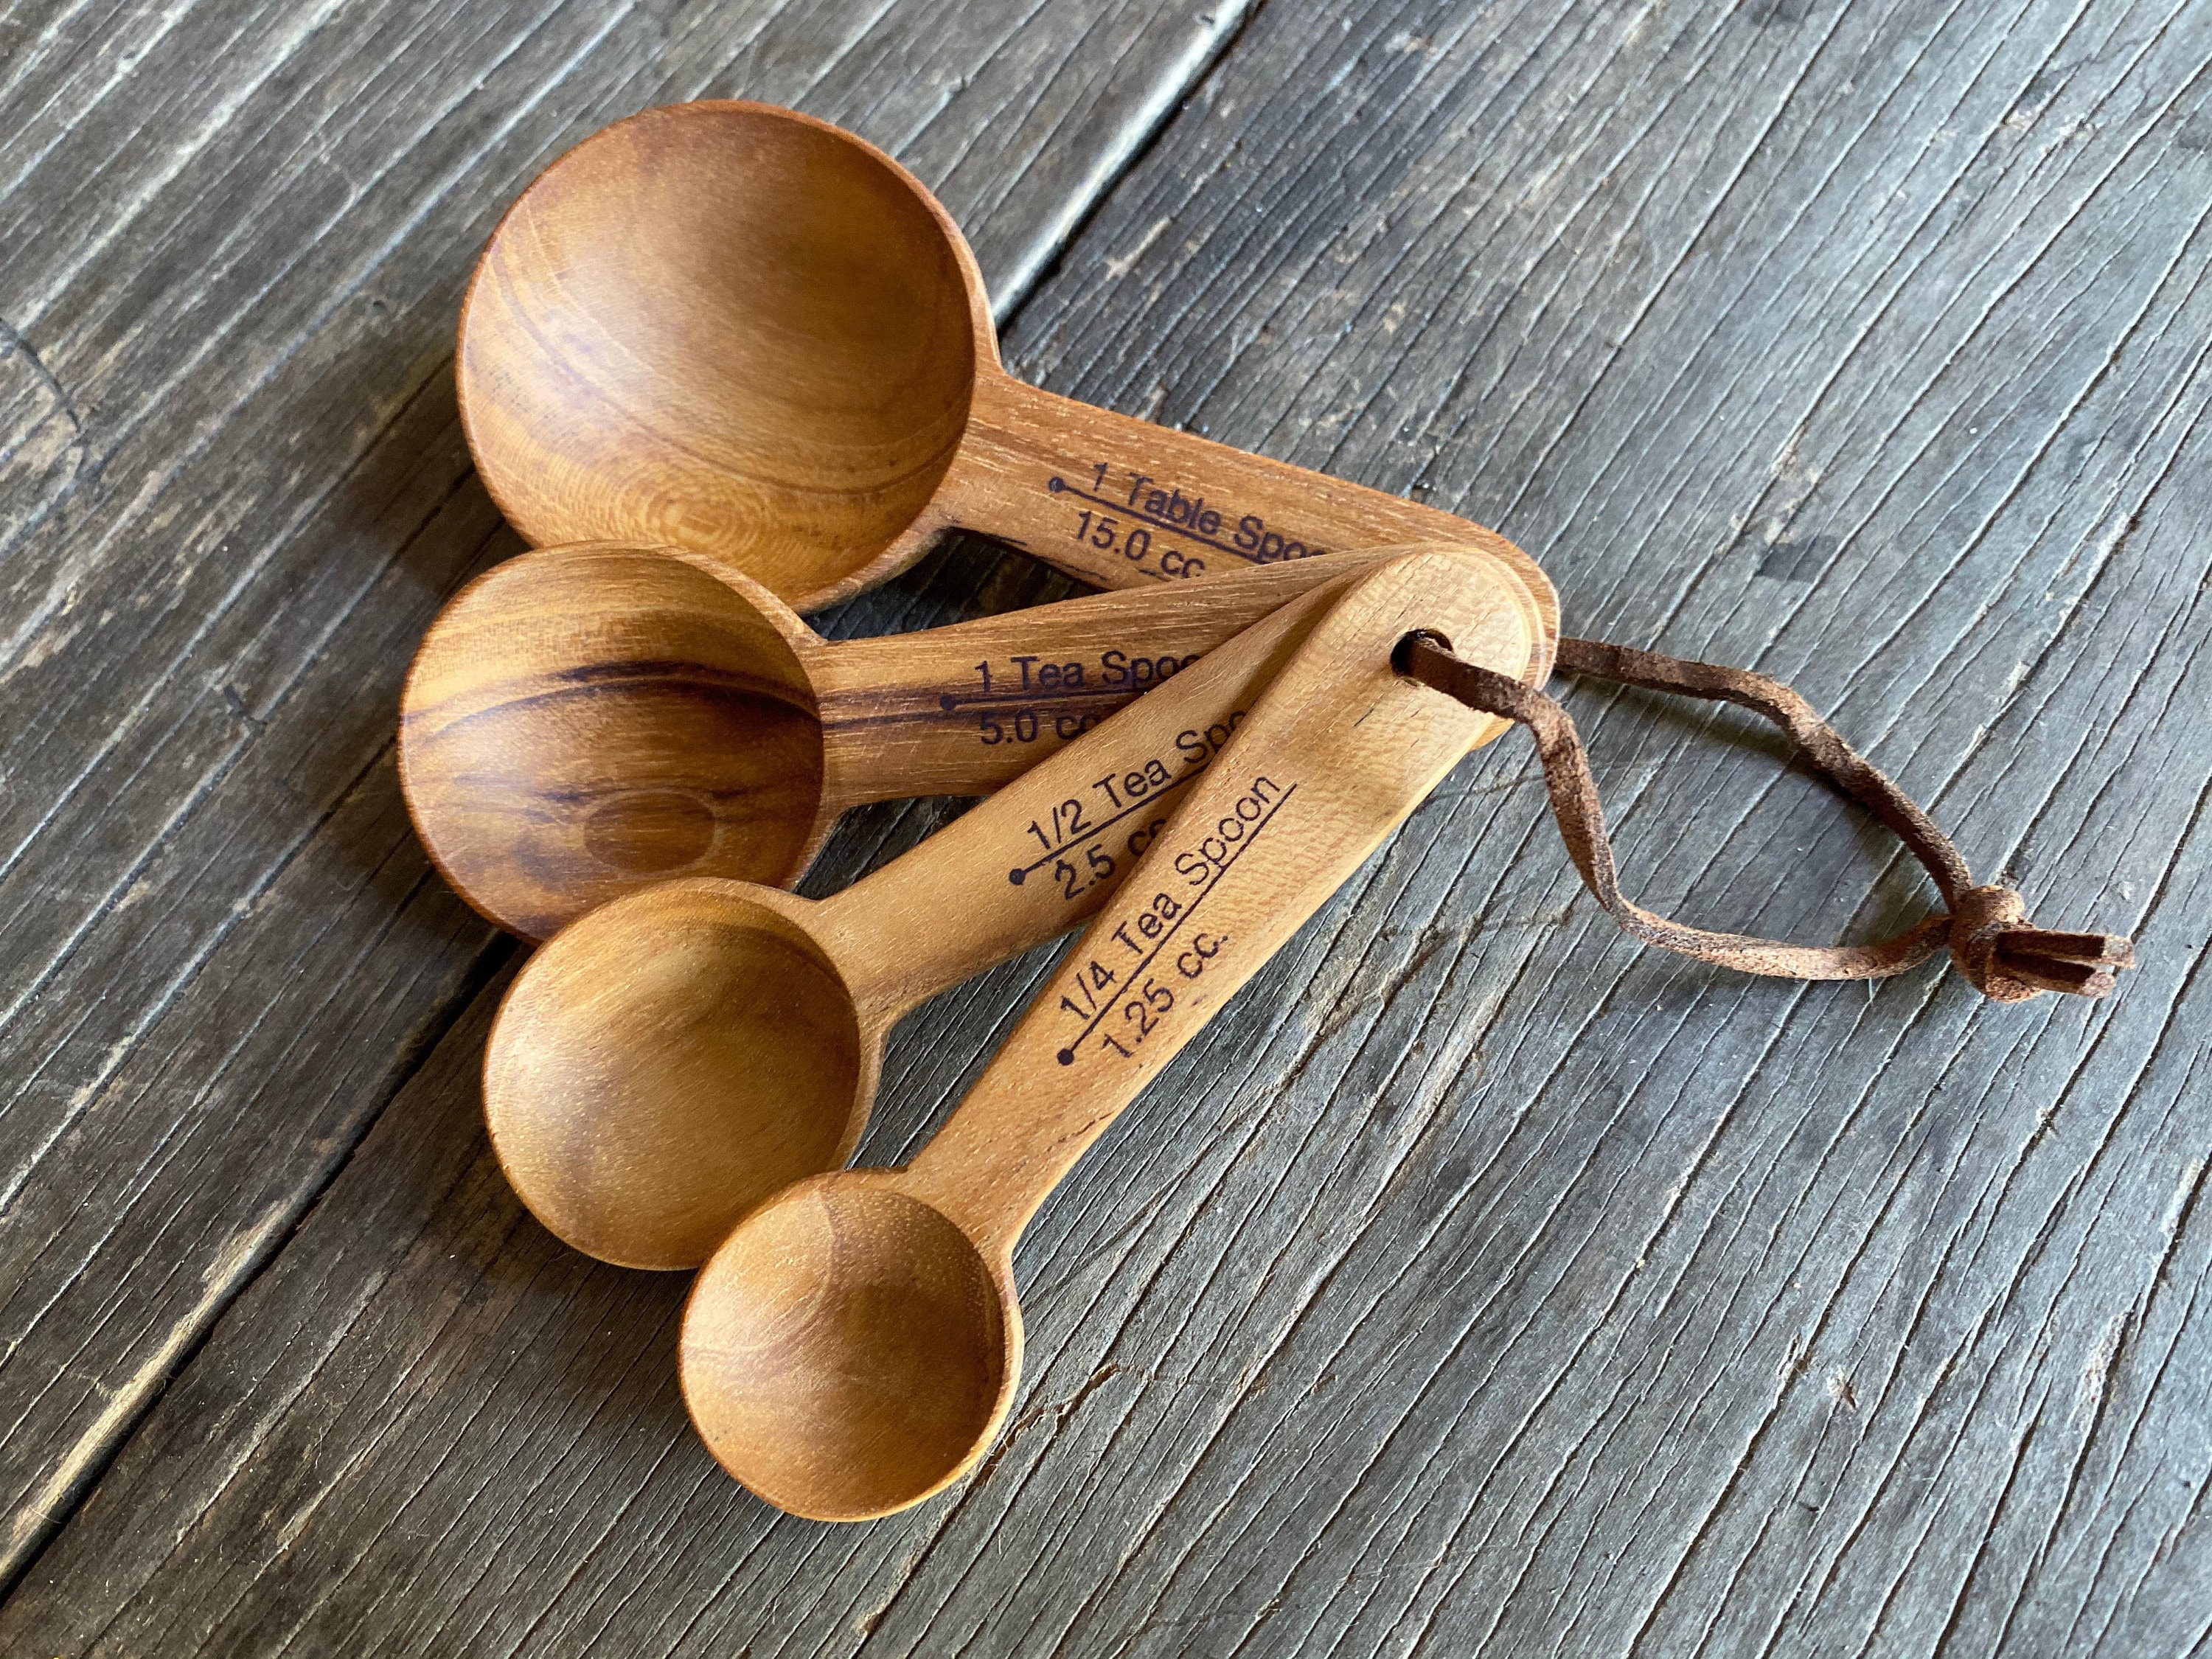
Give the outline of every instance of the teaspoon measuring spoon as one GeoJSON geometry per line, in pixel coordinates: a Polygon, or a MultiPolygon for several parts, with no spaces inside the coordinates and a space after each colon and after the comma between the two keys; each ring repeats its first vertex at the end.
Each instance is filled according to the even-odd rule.
{"type": "Polygon", "coordinates": [[[830,644],[759,584],[700,555],[671,549],[597,543],[544,550],[510,560],[470,584],[443,609],[422,642],[402,693],[398,754],[402,789],[420,836],[448,881],[480,914],[534,940],[613,897],[678,875],[717,875],[781,886],[798,880],[843,811],[868,801],[989,793],[1112,711],[1286,601],[1381,554],[1279,564],[1148,591],[1096,595],[911,634],[830,644]]]}
{"type": "Polygon", "coordinates": [[[972,1468],[1000,1432],[1018,1384],[1024,1331],[1011,1262],[1015,1242],[1046,1196],[1131,1099],[1370,854],[1489,727],[1483,718],[1392,671],[1393,647],[1412,629],[1449,635],[1469,589],[1467,565],[1419,555],[1358,579],[1282,669],[1230,745],[1197,782],[1137,869],[1091,926],[936,1138],[903,1170],[850,1170],[801,1181],[750,1212],[715,1252],[698,1278],[683,1321],[683,1391],[696,1428],[723,1467],[772,1504],[818,1520],[870,1519],[919,1503],[972,1468]]]}
{"type": "MultiPolygon", "coordinates": [[[[486,1050],[483,1096],[493,1146],[514,1188],[548,1228],[579,1249],[620,1265],[664,1269],[696,1267],[747,1210],[791,1182],[842,1165],[857,1143],[878,1085],[884,1034],[902,1014],[931,996],[1076,926],[1115,891],[1297,645],[1354,575],[1287,604],[1037,766],[902,856],[832,898],[811,902],[772,888],[710,878],[665,882],[599,908],[560,933],[526,964],[506,995],[486,1050]]],[[[1474,659],[1533,680],[1548,672],[1553,645],[1542,610],[1513,572],[1482,553],[1425,555],[1421,568],[1455,573],[1430,615],[1474,659]]],[[[1492,720],[1465,727],[1469,745],[1504,729],[1492,720]]]]}
{"type": "Polygon", "coordinates": [[[1133,586],[1323,552],[1423,543],[1469,544],[1526,559],[1495,533],[1446,513],[1047,392],[1015,380],[1002,368],[987,295],[972,253],[945,210],[914,176],[857,136],[788,109],[747,102],[701,101],[646,110],[587,139],[550,166],[510,207],[480,259],[464,306],[456,359],[462,418],[480,473],[505,515],[534,544],[612,539],[684,545],[742,570],[803,612],[880,583],[915,561],[939,532],[957,526],[1011,544],[1095,586],[1133,586]]]}

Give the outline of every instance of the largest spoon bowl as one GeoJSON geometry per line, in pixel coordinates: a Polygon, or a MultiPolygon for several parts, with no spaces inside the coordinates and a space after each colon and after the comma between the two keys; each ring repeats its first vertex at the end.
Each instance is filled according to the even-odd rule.
{"type": "Polygon", "coordinates": [[[961,442],[979,363],[997,367],[995,338],[981,276],[958,230],[921,185],[883,153],[847,132],[786,109],[738,101],[647,110],[592,137],[557,161],[511,206],[480,259],[463,308],[457,367],[462,420],[483,479],[504,514],[533,544],[610,539],[653,540],[699,550],[744,569],[797,610],[809,611],[884,579],[916,556],[935,526],[917,524],[961,442]]]}

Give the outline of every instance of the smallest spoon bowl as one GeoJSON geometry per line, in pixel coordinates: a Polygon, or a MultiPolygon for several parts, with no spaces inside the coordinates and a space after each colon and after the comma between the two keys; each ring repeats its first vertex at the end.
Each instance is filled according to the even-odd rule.
{"type": "Polygon", "coordinates": [[[1009,1261],[986,1254],[954,1221],[882,1170],[852,1170],[817,1177],[788,1189],[749,1215],[702,1271],[685,1315],[682,1377],[687,1407],[723,1464],[751,1490],[792,1513],[826,1522],[872,1519],[920,1502],[958,1478],[995,1437],[1011,1403],[1020,1367],[1023,1328],[1009,1261]]]}

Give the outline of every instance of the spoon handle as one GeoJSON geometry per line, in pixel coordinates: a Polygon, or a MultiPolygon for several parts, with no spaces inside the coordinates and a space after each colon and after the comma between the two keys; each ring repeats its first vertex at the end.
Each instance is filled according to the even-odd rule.
{"type": "Polygon", "coordinates": [[[1297,597],[1408,550],[1401,547],[1289,562],[1030,607],[942,628],[828,645],[810,654],[808,670],[823,729],[825,799],[838,807],[921,796],[987,794],[1007,784],[1113,713],[1297,597]]]}
{"type": "Polygon", "coordinates": [[[815,911],[816,933],[830,950],[865,1015],[887,1022],[923,1000],[1075,927],[1109,898],[1193,782],[1211,766],[1269,682],[1352,577],[1347,574],[1333,585],[1295,598],[1027,772],[906,854],[826,901],[815,911]]]}
{"type": "Polygon", "coordinates": [[[1529,578],[1536,570],[1529,556],[1492,530],[1441,510],[1042,391],[994,369],[978,374],[961,449],[931,504],[932,527],[958,526],[1005,541],[1080,580],[1107,589],[1135,587],[1340,551],[1438,543],[1478,547],[1512,562],[1529,578]]]}
{"type": "Polygon", "coordinates": [[[1496,731],[1391,667],[1395,644],[1413,629],[1432,629],[1453,641],[1456,653],[1516,677],[1541,676],[1546,652],[1481,567],[1445,555],[1417,553],[1355,580],[1279,673],[1235,739],[1194,787],[1136,870],[1061,964],[953,1116],[911,1164],[901,1184],[954,1219],[984,1250],[1008,1253],[1030,1216],[1095,1138],[1219,1008],[1364,860],[1469,749],[1496,731]]]}

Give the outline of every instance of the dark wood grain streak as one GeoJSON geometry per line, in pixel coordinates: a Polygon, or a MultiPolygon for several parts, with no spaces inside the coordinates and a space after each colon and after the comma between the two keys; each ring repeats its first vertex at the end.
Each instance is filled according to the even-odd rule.
{"type": "MultiPolygon", "coordinates": [[[[2212,15],[2184,5],[1881,4],[1267,5],[1078,235],[1008,333],[1011,364],[1045,385],[1470,513],[1533,550],[1560,581],[1570,628],[1787,677],[1954,830],[1978,872],[2009,872],[2043,923],[2134,932],[2145,966],[2111,1002],[1995,1008],[1934,973],[1866,989],[1753,982],[1639,952],[1605,928],[1564,866],[1528,755],[1510,737],[1460,772],[1069,1179],[1020,1251],[1030,1371],[1006,1439],[969,1486],[892,1522],[837,1530],[774,1516],[715,1474],[683,1424],[671,1365],[680,1284],[592,1267],[520,1215],[480,1141],[471,1072],[494,984],[443,1041],[0,1611],[0,1646],[78,1654],[280,1652],[2191,1654],[2212,1638],[2208,1054],[2212,683],[2211,397],[2212,15]]],[[[1633,895],[1667,913],[1784,936],[1870,935],[1926,903],[1913,872],[1738,715],[1576,690],[1633,895]]],[[[896,1033],[864,1159],[896,1160],[956,1100],[1045,966],[1032,957],[938,1000],[896,1033]]],[[[842,631],[937,621],[973,597],[968,554],[832,621],[842,631]]],[[[823,891],[912,841],[933,812],[859,814],[815,874],[823,891]]],[[[987,603],[1040,591],[1011,574],[987,603]]]]}
{"type": "Polygon", "coordinates": [[[10,716],[0,743],[0,1583],[21,1569],[229,1298],[269,1257],[380,1108],[506,951],[428,873],[399,807],[388,748],[400,673],[436,604],[471,573],[516,548],[471,475],[452,405],[451,329],[467,264],[499,210],[555,152],[613,117],[653,101],[732,91],[804,104],[900,151],[968,221],[990,279],[1015,295],[1064,238],[1069,215],[1146,141],[1161,107],[1234,30],[1237,8],[1202,16],[1146,3],[972,11],[931,1],[861,10],[777,6],[303,7],[211,0],[159,12],[81,4],[17,15],[0,85],[0,672],[10,716]]]}

